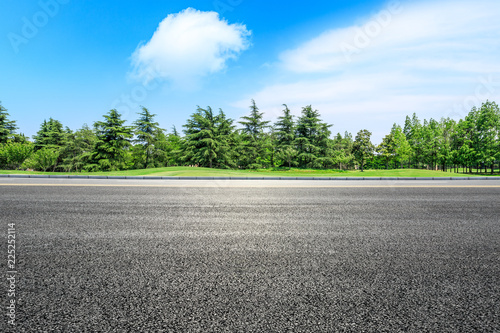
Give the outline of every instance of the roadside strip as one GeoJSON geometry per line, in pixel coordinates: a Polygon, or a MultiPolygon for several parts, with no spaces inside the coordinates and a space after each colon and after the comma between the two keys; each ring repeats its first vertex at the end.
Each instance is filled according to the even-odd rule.
{"type": "Polygon", "coordinates": [[[439,180],[443,181],[450,180],[500,180],[500,177],[417,177],[178,177],[156,176],[103,176],[81,175],[18,175],[0,174],[0,178],[30,178],[69,179],[112,179],[123,180],[127,179],[134,180],[336,180],[334,181],[345,180],[351,181],[356,180],[379,180],[383,181],[406,180],[439,180]]]}
{"type": "MultiPolygon", "coordinates": [[[[500,188],[500,185],[403,185],[396,184],[380,185],[313,185],[315,184],[307,185],[291,185],[287,186],[277,185],[264,185],[260,186],[256,185],[254,186],[245,184],[244,188],[500,188]]],[[[35,184],[29,184],[13,183],[11,184],[0,184],[1,187],[16,187],[20,186],[25,187],[123,187],[132,187],[139,188],[137,187],[160,188],[207,188],[218,187],[213,185],[197,184],[188,185],[174,184],[45,184],[41,183],[35,184]]]]}

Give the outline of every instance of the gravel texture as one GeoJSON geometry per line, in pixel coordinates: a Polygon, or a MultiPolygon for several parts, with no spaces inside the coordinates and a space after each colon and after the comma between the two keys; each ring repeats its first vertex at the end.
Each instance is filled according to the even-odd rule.
{"type": "MultiPolygon", "coordinates": [[[[500,188],[242,188],[44,187],[1,186],[0,191],[0,218],[4,229],[8,223],[16,223],[17,241],[17,332],[500,332],[500,188]]],[[[5,314],[0,324],[0,332],[9,331],[5,314]]],[[[0,291],[5,296],[7,285],[4,279],[0,291]]]]}

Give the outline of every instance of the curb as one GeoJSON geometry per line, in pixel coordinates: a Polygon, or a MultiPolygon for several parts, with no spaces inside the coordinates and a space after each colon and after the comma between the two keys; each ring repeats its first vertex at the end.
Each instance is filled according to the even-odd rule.
{"type": "Polygon", "coordinates": [[[81,175],[36,175],[22,174],[0,174],[0,178],[40,178],[63,179],[110,179],[143,180],[350,180],[368,180],[385,181],[392,180],[396,181],[407,180],[500,180],[500,177],[495,176],[489,177],[200,177],[182,177],[160,176],[103,176],[81,175]]]}

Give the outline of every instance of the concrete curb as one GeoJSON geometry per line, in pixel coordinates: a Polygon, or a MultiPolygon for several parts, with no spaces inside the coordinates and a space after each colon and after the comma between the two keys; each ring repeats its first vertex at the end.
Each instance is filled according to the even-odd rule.
{"type": "Polygon", "coordinates": [[[82,175],[46,175],[12,174],[0,174],[0,178],[40,178],[63,179],[110,179],[145,180],[374,180],[381,181],[422,180],[500,180],[500,177],[419,177],[178,177],[156,176],[104,176],[82,175]]]}

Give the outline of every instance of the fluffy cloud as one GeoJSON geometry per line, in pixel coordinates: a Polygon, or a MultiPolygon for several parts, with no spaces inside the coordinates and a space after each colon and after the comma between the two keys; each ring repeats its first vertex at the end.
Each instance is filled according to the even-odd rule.
{"type": "Polygon", "coordinates": [[[251,33],[243,24],[230,24],[226,21],[219,18],[218,12],[204,12],[189,8],[179,13],[168,15],[159,25],[151,40],[137,48],[131,58],[134,66],[133,76],[146,81],[159,78],[173,81],[177,84],[184,85],[189,85],[198,78],[224,69],[228,60],[236,58],[239,53],[248,48],[249,44],[248,39],[251,33]]]}
{"type": "Polygon", "coordinates": [[[496,0],[471,1],[439,1],[412,3],[393,2],[360,25],[326,31],[317,37],[281,54],[282,65],[288,70],[299,73],[330,72],[348,69],[354,65],[389,63],[393,66],[398,65],[408,68],[430,68],[490,72],[489,65],[497,63],[498,53],[492,52],[492,48],[498,49],[500,33],[500,21],[497,16],[500,11],[500,3],[496,0]],[[477,59],[488,59],[488,64],[483,63],[477,59]]]}
{"type": "Polygon", "coordinates": [[[243,107],[250,97],[254,97],[260,108],[272,115],[279,113],[281,103],[287,103],[298,112],[301,106],[310,104],[319,109],[325,119],[337,125],[339,130],[346,129],[356,131],[364,127],[382,132],[390,129],[392,122],[404,120],[404,116],[415,112],[423,118],[463,117],[471,106],[487,100],[500,100],[500,21],[498,17],[500,2],[493,0],[467,1],[463,0],[445,1],[408,2],[390,5],[358,24],[326,31],[296,47],[281,53],[278,68],[281,76],[286,78],[286,82],[276,81],[233,105],[243,107]]]}

